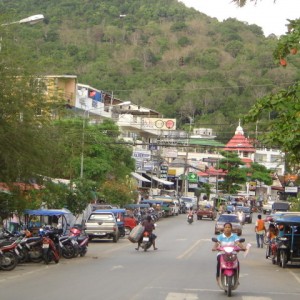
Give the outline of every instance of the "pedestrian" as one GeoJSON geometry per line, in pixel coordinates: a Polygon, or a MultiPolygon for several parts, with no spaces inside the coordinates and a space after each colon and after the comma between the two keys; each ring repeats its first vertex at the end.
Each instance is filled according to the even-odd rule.
{"type": "Polygon", "coordinates": [[[258,218],[255,225],[256,239],[257,243],[257,247],[259,248],[263,248],[264,236],[266,232],[265,223],[262,219],[262,216],[260,214],[256,217],[258,218]]]}

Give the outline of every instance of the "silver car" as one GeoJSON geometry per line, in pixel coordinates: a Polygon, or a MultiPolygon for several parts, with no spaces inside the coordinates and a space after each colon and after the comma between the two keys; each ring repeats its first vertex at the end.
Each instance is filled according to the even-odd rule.
{"type": "Polygon", "coordinates": [[[215,234],[219,234],[223,232],[224,226],[224,224],[230,222],[232,225],[232,232],[237,234],[238,236],[242,235],[242,225],[237,215],[235,214],[231,214],[225,213],[220,215],[215,224],[215,234]]]}

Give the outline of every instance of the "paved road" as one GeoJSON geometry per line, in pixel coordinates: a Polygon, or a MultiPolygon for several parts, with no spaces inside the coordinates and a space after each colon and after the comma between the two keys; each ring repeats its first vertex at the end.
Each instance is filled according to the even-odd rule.
{"type": "MultiPolygon", "coordinates": [[[[225,293],[219,290],[215,281],[215,274],[216,254],[211,251],[214,222],[209,220],[195,221],[192,225],[188,225],[184,214],[177,217],[172,217],[160,220],[156,229],[158,237],[157,243],[158,251],[138,252],[134,250],[135,246],[126,239],[122,239],[116,244],[109,241],[97,241],[90,243],[89,251],[86,257],[69,260],[61,259],[60,263],[47,266],[40,264],[26,264],[19,266],[11,272],[0,272],[0,300],[11,300],[22,299],[26,300],[81,299],[89,300],[100,299],[114,300],[118,299],[129,300],[189,300],[204,299],[213,300],[226,298],[225,293]]],[[[240,286],[233,294],[232,298],[246,300],[278,300],[283,298],[287,300],[300,299],[300,267],[290,267],[282,269],[265,259],[264,249],[257,249],[255,245],[254,224],[246,224],[243,229],[243,237],[253,245],[249,254],[246,258],[240,255],[241,271],[240,286]]]]}

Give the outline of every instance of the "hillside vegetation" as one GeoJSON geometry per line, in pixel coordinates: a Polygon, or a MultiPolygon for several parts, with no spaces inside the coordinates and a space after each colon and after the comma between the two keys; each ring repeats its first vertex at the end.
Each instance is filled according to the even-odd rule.
{"type": "MultiPolygon", "coordinates": [[[[108,92],[113,92],[114,96],[161,112],[165,117],[177,118],[179,128],[188,128],[192,119],[193,126],[200,127],[208,126],[214,129],[220,141],[227,142],[234,132],[240,116],[248,112],[257,99],[286,87],[299,79],[300,60],[295,55],[287,68],[280,68],[279,63],[273,60],[272,54],[278,39],[274,36],[264,37],[262,29],[255,25],[249,25],[231,18],[222,23],[173,0],[14,0],[0,0],[1,19],[1,23],[7,23],[40,13],[45,15],[45,22],[32,26],[19,24],[1,27],[0,32],[3,37],[0,61],[30,70],[36,74],[68,74],[77,75],[80,82],[108,92]]],[[[251,135],[255,132],[255,127],[247,127],[246,132],[251,135]]],[[[257,133],[264,130],[263,120],[259,125],[257,133]]],[[[265,119],[276,117],[266,113],[265,119]]]]}

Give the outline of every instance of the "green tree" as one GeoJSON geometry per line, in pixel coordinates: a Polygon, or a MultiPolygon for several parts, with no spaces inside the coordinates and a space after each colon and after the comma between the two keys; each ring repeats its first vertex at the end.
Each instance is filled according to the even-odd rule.
{"type": "Polygon", "coordinates": [[[269,185],[271,185],[273,181],[271,174],[272,171],[267,169],[266,167],[260,164],[254,162],[254,163],[251,164],[250,168],[248,168],[248,173],[247,175],[249,180],[251,181],[255,181],[264,182],[264,184],[269,185]]]}
{"type": "Polygon", "coordinates": [[[219,189],[226,193],[230,194],[234,194],[241,189],[241,185],[246,183],[247,179],[247,168],[244,167],[245,164],[241,160],[236,152],[228,151],[222,151],[220,152],[223,157],[219,162],[219,168],[223,170],[228,174],[224,177],[224,181],[219,184],[219,189]]]}

